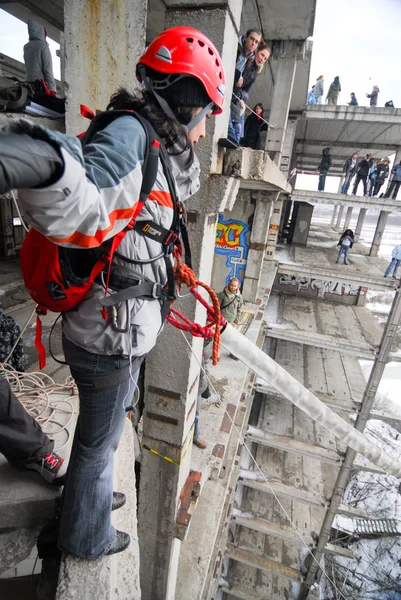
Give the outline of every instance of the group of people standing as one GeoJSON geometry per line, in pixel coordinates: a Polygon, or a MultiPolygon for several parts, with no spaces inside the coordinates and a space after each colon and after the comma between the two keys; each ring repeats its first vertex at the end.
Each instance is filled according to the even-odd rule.
{"type": "MultiPolygon", "coordinates": [[[[308,94],[307,100],[307,104],[323,104],[324,92],[324,76],[320,75],[317,79],[315,85],[314,84],[308,94]]],[[[326,103],[330,105],[337,105],[339,94],[341,91],[341,86],[339,76],[336,76],[330,86],[326,98],[326,103]]],[[[378,86],[374,85],[370,94],[366,93],[366,97],[370,99],[370,106],[377,106],[378,96],[380,90],[378,86]]],[[[350,106],[358,106],[358,102],[354,92],[350,93],[350,100],[347,104],[350,106]]],[[[386,103],[386,106],[390,105],[390,103],[386,103]]]]}
{"type": "Polygon", "coordinates": [[[241,144],[258,150],[260,146],[260,133],[268,127],[263,119],[264,107],[260,102],[255,106],[253,112],[249,115],[244,124],[245,102],[248,98],[252,85],[263,70],[265,64],[271,56],[271,49],[263,39],[260,30],[252,28],[238,38],[238,42],[234,82],[230,107],[230,115],[228,131],[228,140],[236,145],[241,144]]]}
{"type": "MultiPolygon", "coordinates": [[[[401,161],[392,168],[391,173],[393,177],[391,182],[385,194],[380,194],[380,191],[388,178],[390,173],[390,159],[387,157],[374,161],[369,153],[359,161],[357,153],[353,153],[344,163],[342,175],[344,179],[341,189],[341,194],[347,194],[352,181],[354,180],[353,184],[352,195],[357,195],[359,185],[362,181],[363,189],[363,195],[371,197],[378,196],[383,196],[387,199],[392,193],[392,198],[396,199],[401,183],[401,161]]],[[[324,191],[326,178],[328,172],[332,164],[332,158],[329,147],[323,149],[322,153],[322,157],[317,169],[319,173],[318,191],[324,191]]]]}

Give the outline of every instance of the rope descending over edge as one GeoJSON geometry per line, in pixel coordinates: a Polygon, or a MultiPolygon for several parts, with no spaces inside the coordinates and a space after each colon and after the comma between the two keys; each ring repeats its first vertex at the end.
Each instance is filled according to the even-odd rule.
{"type": "Polygon", "coordinates": [[[181,254],[179,250],[174,253],[176,261],[174,269],[174,278],[179,287],[180,292],[183,284],[187,286],[196,299],[206,308],[208,317],[208,322],[205,326],[192,322],[180,312],[171,307],[171,314],[165,318],[172,325],[178,329],[190,332],[194,337],[213,338],[213,347],[212,351],[213,365],[217,365],[220,353],[220,341],[221,327],[225,327],[227,323],[226,319],[221,315],[219,302],[216,294],[212,288],[206,284],[198,280],[193,270],[181,261],[181,254]],[[204,288],[208,293],[212,301],[212,306],[194,289],[199,286],[204,288]]]}

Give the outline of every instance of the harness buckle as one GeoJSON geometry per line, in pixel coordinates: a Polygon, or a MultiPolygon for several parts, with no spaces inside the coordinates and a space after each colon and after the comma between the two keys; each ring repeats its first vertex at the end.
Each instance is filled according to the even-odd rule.
{"type": "Polygon", "coordinates": [[[162,286],[160,283],[156,282],[153,286],[151,295],[152,295],[153,298],[157,299],[163,296],[164,295],[163,292],[164,291],[162,286]]]}

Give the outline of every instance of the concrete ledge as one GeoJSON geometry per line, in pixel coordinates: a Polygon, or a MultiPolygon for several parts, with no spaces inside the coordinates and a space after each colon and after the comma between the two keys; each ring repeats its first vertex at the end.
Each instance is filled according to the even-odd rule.
{"type": "Polygon", "coordinates": [[[303,117],[311,120],[315,119],[320,120],[326,119],[342,121],[351,121],[387,124],[392,124],[401,125],[401,109],[386,107],[368,107],[340,105],[308,105],[303,112],[303,117]]]}
{"type": "Polygon", "coordinates": [[[246,148],[238,148],[240,149],[227,150],[225,156],[223,170],[224,175],[241,179],[240,187],[246,189],[273,190],[291,193],[292,187],[288,184],[286,175],[279,168],[270,158],[266,152],[258,150],[253,150],[246,148]]]}
{"type": "Polygon", "coordinates": [[[292,190],[291,199],[295,201],[300,201],[321,204],[339,205],[342,206],[358,208],[365,208],[369,210],[382,210],[390,212],[401,212],[401,201],[386,199],[370,198],[362,196],[357,196],[324,192],[300,190],[292,190]]]}
{"type": "Polygon", "coordinates": [[[23,112],[21,113],[9,113],[5,112],[0,114],[0,127],[10,124],[14,121],[22,119],[29,121],[37,125],[41,125],[51,130],[58,131],[65,134],[65,121],[64,117],[57,118],[53,118],[29,115],[29,114],[23,112]]]}
{"type": "Polygon", "coordinates": [[[136,495],[134,465],[134,455],[133,436],[131,423],[127,420],[119,447],[116,455],[115,486],[116,491],[123,491],[127,497],[127,504],[113,514],[113,524],[118,529],[128,532],[131,537],[131,543],[128,549],[121,553],[94,561],[90,561],[73,557],[69,555],[63,555],[59,578],[56,600],[121,600],[140,600],[141,596],[139,578],[139,554],[136,511],[136,495]]]}

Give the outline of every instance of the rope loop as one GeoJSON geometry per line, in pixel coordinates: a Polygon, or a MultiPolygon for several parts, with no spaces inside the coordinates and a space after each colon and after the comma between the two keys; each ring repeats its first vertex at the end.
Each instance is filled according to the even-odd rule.
{"type": "Polygon", "coordinates": [[[177,251],[174,254],[176,260],[176,264],[174,268],[174,277],[180,291],[184,283],[196,299],[206,308],[208,321],[205,327],[191,321],[174,308],[171,308],[171,314],[166,317],[167,321],[172,325],[178,329],[190,332],[195,337],[209,338],[213,337],[213,346],[212,353],[213,365],[217,365],[220,353],[220,341],[221,327],[227,324],[226,319],[221,315],[220,306],[217,296],[213,289],[209,286],[197,279],[193,270],[181,261],[181,253],[177,251]],[[197,287],[201,287],[207,291],[212,301],[212,306],[204,299],[196,289],[197,287]]]}

